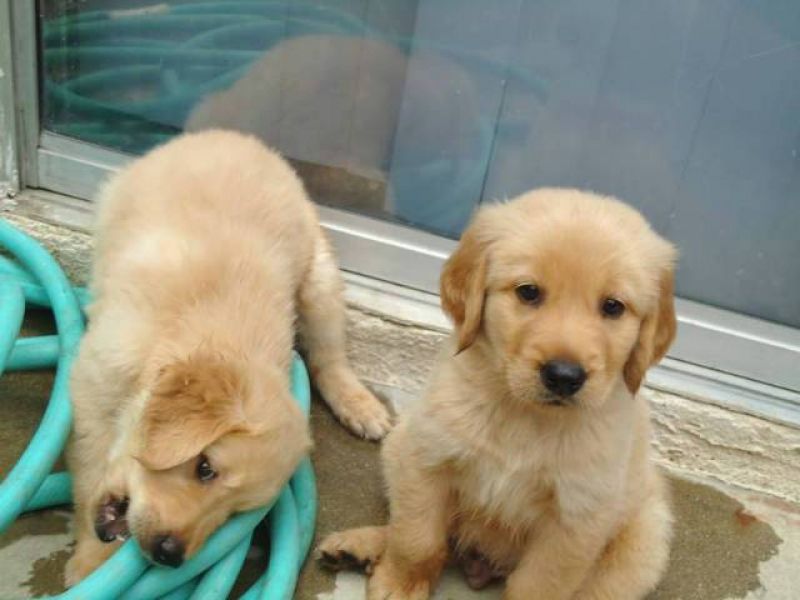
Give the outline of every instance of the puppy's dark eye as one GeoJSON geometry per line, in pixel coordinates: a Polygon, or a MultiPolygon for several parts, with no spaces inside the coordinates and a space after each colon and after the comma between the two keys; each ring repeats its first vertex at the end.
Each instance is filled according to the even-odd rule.
{"type": "Polygon", "coordinates": [[[199,481],[206,482],[213,480],[217,476],[217,472],[212,468],[208,459],[205,455],[200,455],[196,468],[196,475],[199,481]]]}
{"type": "Polygon", "coordinates": [[[623,302],[614,298],[606,298],[602,303],[601,308],[603,315],[606,317],[614,319],[621,316],[625,310],[625,306],[623,302]]]}
{"type": "Polygon", "coordinates": [[[523,303],[533,305],[538,304],[542,298],[542,293],[539,287],[534,284],[521,284],[514,289],[517,296],[523,303]]]}

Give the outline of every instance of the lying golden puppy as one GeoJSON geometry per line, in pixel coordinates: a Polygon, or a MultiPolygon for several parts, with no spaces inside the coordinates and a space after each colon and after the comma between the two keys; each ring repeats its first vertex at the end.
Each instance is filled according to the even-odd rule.
{"type": "Polygon", "coordinates": [[[310,446],[309,428],[290,394],[289,371],[297,318],[309,366],[321,394],[341,421],[357,434],[377,440],[390,428],[389,415],[383,406],[357,379],[345,358],[343,288],[336,265],[302,184],[283,160],[254,139],[230,132],[214,131],[180,137],[133,163],[108,184],[101,197],[88,328],[72,373],[72,395],[75,423],[67,458],[74,480],[76,547],[65,577],[71,585],[95,569],[130,533],[153,561],[175,567],[191,556],[230,514],[264,505],[279,491],[310,446]]]}
{"type": "Polygon", "coordinates": [[[613,199],[573,190],[541,189],[507,203],[481,208],[440,277],[442,304],[456,325],[424,401],[407,412],[385,442],[383,455],[391,512],[389,527],[362,528],[332,535],[320,546],[321,561],[335,568],[357,564],[372,572],[368,587],[370,600],[427,599],[449,555],[463,563],[469,582],[478,588],[497,576],[507,576],[504,599],[513,600],[605,599],[618,600],[641,598],[658,583],[668,561],[671,518],[665,485],[650,458],[648,405],[637,393],[647,368],[663,357],[674,336],[676,325],[673,306],[673,246],[654,233],[637,211],[613,199]]]}

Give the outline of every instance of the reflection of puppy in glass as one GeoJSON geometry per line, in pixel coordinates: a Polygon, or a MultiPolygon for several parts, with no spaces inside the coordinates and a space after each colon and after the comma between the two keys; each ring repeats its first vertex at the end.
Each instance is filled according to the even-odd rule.
{"type": "Polygon", "coordinates": [[[271,49],[228,89],[208,96],[193,109],[185,124],[186,131],[220,127],[252,133],[289,158],[340,168],[369,179],[384,182],[392,157],[393,145],[403,104],[416,107],[403,121],[404,135],[414,148],[414,157],[421,166],[440,156],[454,157],[473,152],[477,129],[478,110],[473,80],[459,64],[438,53],[416,50],[410,58],[396,46],[375,39],[324,35],[310,35],[287,39],[271,49]]]}
{"type": "Polygon", "coordinates": [[[289,372],[297,320],[313,380],[338,418],[355,434],[376,440],[389,430],[389,413],[357,379],[345,356],[343,289],[334,259],[317,221],[316,210],[286,162],[250,136],[218,131],[182,136],[136,161],[109,182],[101,198],[88,328],[72,373],[73,431],[67,460],[74,478],[76,548],[65,575],[70,585],[88,575],[119,546],[119,540],[132,534],[147,557],[162,565],[177,566],[199,549],[210,534],[232,514],[265,505],[280,490],[311,445],[306,421],[290,395],[289,372]]]}
{"type": "Polygon", "coordinates": [[[663,357],[674,336],[673,279],[674,248],[652,230],[637,211],[615,200],[573,190],[542,189],[508,202],[481,209],[443,270],[441,281],[442,304],[455,323],[455,331],[424,400],[410,409],[384,443],[383,456],[390,506],[390,525],[335,533],[320,545],[321,561],[334,567],[356,564],[369,567],[369,599],[427,599],[449,554],[458,558],[473,585],[481,586],[497,575],[507,575],[505,597],[509,600],[640,599],[657,584],[667,564],[672,520],[664,482],[651,460],[649,410],[646,400],[637,394],[647,369],[663,357]]]}

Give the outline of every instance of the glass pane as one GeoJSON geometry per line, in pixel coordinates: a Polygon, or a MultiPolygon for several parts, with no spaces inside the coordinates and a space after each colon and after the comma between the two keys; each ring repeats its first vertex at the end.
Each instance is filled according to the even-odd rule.
{"type": "Polygon", "coordinates": [[[46,129],[136,154],[187,128],[227,127],[252,132],[292,159],[316,201],[406,223],[451,237],[458,235],[478,202],[510,197],[528,188],[546,185],[578,186],[616,195],[639,207],[682,250],[677,292],[684,297],[800,327],[800,56],[800,1],[680,0],[665,2],[638,0],[420,0],[233,1],[41,0],[43,118],[46,129]]]}
{"type": "Polygon", "coordinates": [[[293,160],[313,195],[320,202],[410,223],[439,233],[457,235],[481,196],[502,91],[508,41],[503,33],[512,24],[518,2],[487,11],[480,2],[463,12],[455,2],[418,2],[406,0],[332,0],[320,2],[210,1],[52,0],[40,2],[43,69],[43,125],[48,130],[137,155],[181,131],[223,127],[252,132],[293,160]]]}
{"type": "Polygon", "coordinates": [[[540,75],[547,83],[544,101],[510,78],[498,123],[493,157],[483,199],[512,196],[531,187],[550,185],[578,186],[617,196],[639,207],[659,230],[677,243],[681,256],[676,287],[680,296],[798,327],[800,324],[800,1],[772,0],[767,2],[690,0],[663,2],[604,0],[554,0],[523,3],[512,56],[515,69],[540,75]]]}

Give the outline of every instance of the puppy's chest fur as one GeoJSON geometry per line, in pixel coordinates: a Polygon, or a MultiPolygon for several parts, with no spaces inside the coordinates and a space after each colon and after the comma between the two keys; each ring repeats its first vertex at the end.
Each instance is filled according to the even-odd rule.
{"type": "Polygon", "coordinates": [[[511,431],[499,432],[484,429],[482,434],[470,439],[453,439],[451,449],[451,483],[455,505],[455,511],[450,530],[452,540],[461,551],[476,549],[491,561],[498,573],[505,573],[514,568],[533,534],[550,519],[570,520],[608,510],[624,478],[624,457],[605,455],[587,459],[585,453],[592,453],[592,444],[569,436],[563,437],[547,432],[512,427],[511,431]],[[608,486],[600,483],[614,481],[608,486]]]}
{"type": "Polygon", "coordinates": [[[546,450],[537,447],[535,442],[531,441],[526,448],[516,444],[509,444],[510,447],[500,448],[487,444],[471,444],[454,462],[454,486],[460,513],[479,513],[489,520],[516,528],[522,525],[532,526],[538,518],[547,512],[553,510],[556,499],[556,480],[558,467],[553,456],[547,456],[546,450]]]}
{"type": "Polygon", "coordinates": [[[447,449],[452,472],[451,483],[456,501],[456,512],[467,520],[482,522],[519,533],[533,530],[541,519],[556,517],[567,519],[580,518],[615,502],[614,498],[620,495],[625,482],[631,435],[607,424],[558,430],[548,423],[527,422],[513,419],[498,423],[488,420],[480,427],[464,432],[451,422],[442,426],[438,440],[439,447],[447,449]]]}

